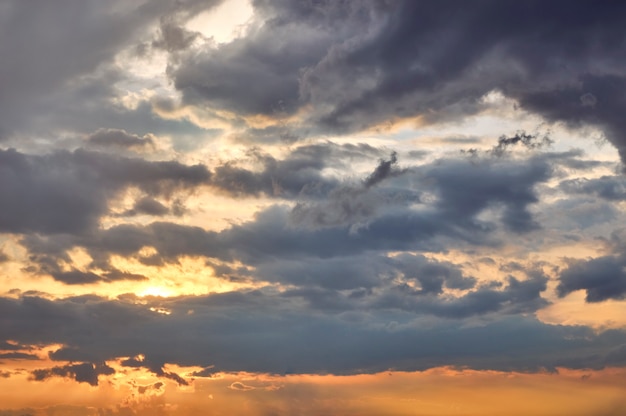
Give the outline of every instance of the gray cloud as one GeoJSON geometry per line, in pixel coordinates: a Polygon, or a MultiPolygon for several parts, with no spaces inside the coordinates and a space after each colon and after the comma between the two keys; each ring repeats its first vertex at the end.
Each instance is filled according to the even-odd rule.
{"type": "Polygon", "coordinates": [[[336,187],[329,192],[325,200],[307,203],[298,202],[290,214],[290,221],[298,226],[320,227],[337,226],[365,222],[374,216],[382,205],[392,206],[396,205],[405,206],[411,203],[419,202],[419,192],[411,189],[401,189],[387,188],[374,193],[371,188],[388,178],[396,177],[406,173],[406,169],[401,170],[396,168],[397,160],[397,154],[392,152],[389,160],[381,159],[373,172],[369,175],[359,184],[348,184],[336,187]]]}
{"type": "Polygon", "coordinates": [[[330,142],[294,147],[287,156],[280,160],[263,153],[258,149],[250,149],[248,161],[260,165],[261,170],[253,170],[240,167],[234,162],[230,162],[217,166],[214,170],[212,185],[222,191],[235,196],[254,196],[263,195],[284,198],[315,198],[324,197],[327,193],[338,185],[338,180],[323,175],[322,170],[332,167],[336,169],[348,166],[351,161],[364,160],[381,154],[381,150],[366,144],[346,144],[340,145],[330,142]]]}
{"type": "Polygon", "coordinates": [[[32,380],[38,381],[42,381],[52,377],[70,377],[79,382],[87,383],[93,386],[98,386],[98,375],[110,375],[115,373],[114,369],[104,364],[80,363],[82,364],[73,364],[43,369],[37,369],[32,372],[32,380]]]}
{"type": "Polygon", "coordinates": [[[257,20],[246,37],[218,47],[209,47],[181,59],[170,74],[189,103],[207,102],[214,107],[226,108],[239,113],[276,115],[294,112],[301,108],[311,109],[311,118],[305,123],[310,131],[350,132],[399,118],[420,116],[427,122],[439,122],[475,114],[488,106],[479,98],[491,91],[498,90],[520,102],[523,107],[554,121],[563,121],[573,126],[585,123],[602,127],[610,140],[623,154],[625,126],[621,116],[625,107],[622,95],[625,79],[621,49],[621,16],[625,6],[612,2],[581,1],[573,5],[566,1],[543,2],[535,1],[512,5],[494,1],[481,1],[465,8],[463,2],[369,1],[340,2],[287,2],[278,7],[267,2],[254,2],[257,20]]]}
{"type": "Polygon", "coordinates": [[[516,162],[509,161],[501,163],[484,160],[480,163],[470,165],[466,162],[453,161],[438,164],[426,172],[426,177],[434,181],[437,185],[437,191],[439,198],[436,205],[441,215],[451,218],[462,218],[471,219],[484,210],[495,204],[500,204],[504,208],[501,219],[505,226],[513,232],[528,232],[539,227],[528,210],[529,205],[538,202],[538,198],[534,190],[534,186],[550,178],[552,166],[540,157],[523,162],[516,162]]]}
{"type": "Polygon", "coordinates": [[[551,145],[553,142],[546,133],[540,140],[538,134],[531,134],[521,131],[510,137],[504,135],[498,138],[498,144],[492,149],[492,153],[497,156],[501,156],[506,152],[507,148],[520,144],[521,144],[528,149],[535,149],[551,145]]]}
{"type": "Polygon", "coordinates": [[[28,155],[12,150],[0,151],[0,171],[2,175],[0,182],[0,193],[11,196],[0,201],[0,231],[14,233],[38,232],[43,233],[79,233],[94,229],[100,217],[108,212],[108,203],[120,191],[130,186],[136,186],[149,195],[168,195],[178,189],[187,189],[207,183],[211,174],[204,165],[187,166],[174,161],[158,162],[112,156],[100,153],[78,150],[73,152],[61,151],[46,155],[28,155]]]}
{"type": "Polygon", "coordinates": [[[344,290],[382,288],[402,282],[412,284],[416,289],[415,294],[441,294],[444,287],[459,289],[471,289],[476,281],[473,277],[465,276],[456,265],[446,262],[431,260],[419,255],[411,255],[405,254],[393,257],[369,254],[325,259],[276,260],[260,264],[256,269],[254,275],[258,279],[301,287],[314,287],[332,290],[344,290]]]}
{"type": "MultiPolygon", "coordinates": [[[[172,3],[165,1],[115,1],[106,5],[76,0],[64,0],[54,3],[39,0],[27,3],[11,0],[3,3],[0,19],[0,56],[7,57],[0,62],[0,83],[3,93],[0,99],[0,138],[6,138],[19,129],[30,129],[33,122],[46,123],[51,110],[58,115],[59,99],[67,88],[74,88],[81,77],[91,75],[106,67],[110,67],[114,56],[122,50],[133,45],[164,15],[176,21],[187,19],[195,13],[214,7],[219,1],[184,1],[172,3]],[[44,105],[49,99],[58,107],[44,105]]],[[[86,100],[81,100],[81,107],[86,100]]]]}
{"type": "Polygon", "coordinates": [[[315,4],[303,2],[283,2],[279,3],[255,2],[255,13],[258,18],[248,30],[248,36],[217,47],[211,45],[178,58],[170,73],[177,87],[182,91],[186,102],[196,104],[206,102],[217,108],[225,108],[239,114],[255,114],[278,115],[294,113],[300,103],[300,73],[303,69],[316,63],[336,41],[350,37],[357,27],[361,29],[372,20],[367,16],[372,12],[368,7],[378,2],[344,2],[337,4],[330,2],[315,4]]]}
{"type": "Polygon", "coordinates": [[[155,144],[152,138],[148,136],[141,137],[136,135],[130,134],[123,130],[115,129],[100,129],[87,137],[87,143],[99,147],[137,148],[154,147],[155,144]]]}
{"type": "MultiPolygon", "coordinates": [[[[6,318],[0,322],[2,336],[24,343],[61,343],[66,346],[50,355],[52,359],[84,362],[42,371],[39,377],[69,376],[94,385],[97,381],[98,366],[91,363],[119,357],[145,355],[145,361],[127,364],[159,369],[164,364],[215,366],[215,371],[231,371],[321,373],[345,374],[389,370],[421,370],[442,365],[451,365],[482,369],[529,371],[560,366],[575,368],[601,368],[607,365],[623,365],[623,357],[616,352],[626,339],[622,330],[597,333],[583,327],[544,324],[530,317],[507,317],[472,325],[456,320],[425,326],[413,320],[417,315],[393,312],[377,315],[363,311],[355,315],[313,312],[295,303],[293,298],[255,291],[152,301],[146,306],[120,300],[106,300],[96,297],[69,298],[52,301],[39,298],[0,299],[0,309],[6,318]],[[153,304],[173,310],[168,316],[148,311],[153,304]],[[361,313],[368,319],[356,319],[361,313]],[[593,356],[588,355],[591,348],[595,351],[593,356]],[[173,334],[164,338],[163,333],[173,334]]],[[[510,291],[520,297],[529,292],[518,283],[510,282],[510,291]]]]}
{"type": "Polygon", "coordinates": [[[363,185],[367,188],[371,187],[391,176],[401,173],[393,170],[393,166],[397,164],[397,152],[392,152],[389,160],[380,160],[379,164],[371,174],[366,178],[363,185]]]}
{"type": "Polygon", "coordinates": [[[180,216],[187,212],[182,200],[178,199],[174,200],[170,207],[151,197],[146,196],[136,200],[133,207],[119,214],[120,217],[131,217],[140,215],[159,216],[164,216],[169,215],[180,216]]]}
{"type": "Polygon", "coordinates": [[[19,360],[38,360],[39,358],[37,355],[33,354],[18,352],[10,352],[8,353],[0,353],[0,359],[19,360]]]}
{"type": "Polygon", "coordinates": [[[621,300],[626,298],[626,260],[623,256],[605,256],[587,260],[573,261],[570,264],[559,276],[559,284],[557,288],[558,295],[562,297],[572,292],[579,290],[586,290],[586,302],[599,302],[611,299],[621,300]]]}
{"type": "Polygon", "coordinates": [[[626,199],[626,180],[621,176],[602,176],[602,177],[590,179],[584,178],[569,179],[560,183],[559,187],[565,192],[573,194],[582,194],[593,195],[609,201],[620,201],[626,199]]]}
{"type": "MultiPolygon", "coordinates": [[[[380,182],[377,186],[368,188],[361,184],[352,187],[339,186],[327,194],[327,199],[307,205],[300,203],[294,208],[276,205],[258,213],[253,220],[216,232],[168,222],[157,222],[146,225],[119,224],[106,230],[96,230],[63,236],[25,235],[21,241],[28,250],[39,272],[47,273],[66,283],[112,281],[118,278],[137,279],[141,277],[113,269],[110,263],[111,255],[130,256],[147,265],[158,265],[168,262],[176,262],[180,256],[198,256],[226,261],[241,261],[245,264],[258,265],[277,260],[325,259],[394,250],[441,251],[460,244],[494,245],[499,243],[490,236],[498,229],[497,222],[477,219],[482,212],[495,209],[504,227],[517,232],[526,232],[537,229],[538,225],[528,210],[528,206],[538,201],[533,187],[551,177],[551,160],[540,155],[527,160],[493,158],[478,163],[473,159],[454,159],[442,160],[407,171],[402,177],[389,173],[395,183],[380,182]],[[90,267],[97,267],[110,274],[100,275],[92,272],[68,271],[59,267],[61,263],[72,264],[67,252],[75,247],[84,247],[94,260],[90,267]],[[156,253],[146,257],[140,254],[142,247],[153,247],[156,253]],[[418,197],[424,191],[436,196],[423,203],[418,197]],[[413,175],[413,180],[405,181],[406,175],[413,175]]],[[[103,183],[113,180],[112,190],[127,184],[140,183],[149,196],[166,191],[157,179],[185,178],[181,186],[196,186],[210,179],[209,172],[202,166],[189,167],[171,162],[143,162],[136,166],[137,161],[133,159],[118,161],[118,168],[109,165],[101,174],[103,183]],[[127,172],[119,184],[108,176],[109,169],[117,175],[127,172]],[[135,178],[133,171],[143,166],[140,177],[135,178]]],[[[280,162],[270,159],[265,166],[274,166],[272,172],[308,172],[305,177],[319,178],[318,173],[325,165],[322,159],[294,156],[280,162]]],[[[144,213],[161,214],[167,208],[151,198],[139,201],[127,215],[144,213]]],[[[290,188],[301,190],[305,180],[290,188]]],[[[298,175],[285,173],[282,177],[294,179],[298,175]]]]}
{"type": "Polygon", "coordinates": [[[153,47],[163,49],[169,52],[174,52],[186,49],[201,35],[195,32],[192,32],[180,26],[175,22],[170,19],[166,19],[162,18],[160,24],[160,30],[158,38],[151,43],[153,47]]]}

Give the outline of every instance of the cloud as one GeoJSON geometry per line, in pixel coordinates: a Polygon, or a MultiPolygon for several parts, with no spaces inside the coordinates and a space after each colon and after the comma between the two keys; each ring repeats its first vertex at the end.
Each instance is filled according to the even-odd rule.
{"type": "Polygon", "coordinates": [[[579,290],[586,290],[586,302],[598,302],[605,301],[609,299],[621,300],[626,298],[626,260],[621,256],[604,256],[587,260],[571,261],[568,267],[560,274],[557,289],[559,296],[563,297],[572,292],[579,290]]]}
{"type": "Polygon", "coordinates": [[[168,195],[177,190],[183,190],[206,184],[210,178],[210,173],[204,165],[187,166],[175,161],[157,162],[114,156],[80,149],[73,152],[61,151],[44,155],[29,155],[10,149],[0,151],[0,170],[2,177],[0,184],[0,193],[13,196],[0,201],[0,231],[12,233],[81,233],[95,228],[100,218],[108,213],[110,200],[123,190],[131,186],[137,186],[149,196],[168,195]]]}
{"type": "Polygon", "coordinates": [[[164,49],[169,52],[174,52],[183,50],[189,47],[200,35],[199,33],[190,31],[180,26],[176,22],[166,19],[161,18],[159,36],[159,37],[152,42],[152,47],[164,49]]]}
{"type": "Polygon", "coordinates": [[[381,154],[381,150],[366,144],[337,144],[330,142],[293,147],[283,159],[279,159],[264,153],[258,148],[254,148],[249,151],[246,159],[242,161],[258,165],[260,169],[250,169],[237,166],[237,161],[230,161],[215,167],[211,185],[232,196],[264,196],[287,199],[295,199],[322,198],[339,183],[336,179],[323,175],[323,170],[329,168],[338,169],[346,166],[350,161],[359,160],[365,160],[381,154]]]}
{"type": "Polygon", "coordinates": [[[233,389],[231,390],[246,391],[253,390],[256,388],[255,387],[247,385],[241,382],[233,382],[228,388],[233,389]]]}
{"type": "Polygon", "coordinates": [[[295,225],[315,228],[320,227],[339,226],[347,224],[353,225],[366,222],[375,215],[382,205],[392,206],[396,204],[402,206],[419,201],[419,192],[409,189],[384,189],[377,192],[372,192],[371,188],[388,178],[401,176],[407,170],[399,170],[393,167],[397,164],[397,154],[392,152],[389,160],[381,159],[373,172],[369,175],[359,184],[346,184],[333,188],[324,200],[306,203],[299,202],[295,205],[290,214],[290,221],[295,225]]]}
{"type": "Polygon", "coordinates": [[[591,303],[611,300],[621,300],[626,299],[626,269],[625,240],[624,229],[618,228],[611,233],[610,238],[602,240],[604,247],[604,255],[593,258],[579,259],[572,259],[566,258],[567,267],[560,271],[558,278],[557,294],[562,297],[581,289],[586,292],[586,301],[591,303]]]}
{"type": "MultiPolygon", "coordinates": [[[[354,29],[352,16],[364,17],[368,12],[366,3],[361,8],[350,2],[335,6],[325,4],[318,8],[314,4],[282,2],[280,7],[266,2],[255,2],[255,15],[259,18],[247,28],[247,36],[216,47],[210,44],[177,59],[170,73],[177,89],[182,91],[185,103],[200,105],[204,103],[242,115],[264,114],[278,116],[295,113],[300,103],[300,73],[302,69],[315,64],[338,38],[349,36],[349,31],[354,29]]],[[[362,19],[361,24],[368,20],[362,19]]]]}
{"type": "Polygon", "coordinates": [[[19,360],[37,360],[39,359],[38,355],[19,352],[11,352],[7,353],[0,353],[0,359],[19,360]]]}
{"type": "Polygon", "coordinates": [[[123,130],[115,129],[100,129],[87,137],[88,144],[98,147],[141,148],[150,147],[154,148],[155,144],[152,138],[148,136],[141,137],[136,135],[130,134],[123,130]]]}
{"type": "Polygon", "coordinates": [[[168,215],[181,216],[187,211],[182,201],[179,199],[174,200],[170,208],[156,199],[146,196],[135,201],[133,207],[117,215],[120,217],[131,217],[141,215],[146,215],[159,217],[168,215]]]}
{"type": "Polygon", "coordinates": [[[87,383],[93,386],[98,386],[98,375],[110,375],[115,373],[114,369],[104,364],[82,363],[79,364],[72,364],[44,369],[39,369],[32,371],[32,379],[36,381],[43,381],[51,377],[70,377],[79,382],[87,383]]]}
{"type": "MultiPolygon", "coordinates": [[[[238,371],[280,373],[286,372],[347,374],[378,372],[390,369],[413,371],[445,365],[509,371],[531,371],[562,366],[572,368],[598,368],[616,364],[616,349],[626,341],[623,331],[616,330],[598,333],[584,327],[545,324],[529,316],[511,316],[477,322],[458,320],[435,321],[426,326],[413,314],[392,310],[374,315],[366,309],[348,314],[333,311],[309,310],[293,298],[259,291],[176,298],[158,301],[172,310],[172,314],[166,316],[149,311],[150,301],[145,305],[119,300],[107,300],[93,296],[52,300],[30,297],[0,300],[0,310],[5,318],[0,324],[3,336],[25,344],[42,344],[59,343],[65,346],[50,355],[53,360],[69,360],[82,363],[39,370],[32,375],[40,380],[55,376],[68,377],[95,385],[98,375],[110,373],[109,368],[91,364],[119,357],[145,355],[145,360],[129,365],[147,367],[159,377],[179,379],[161,368],[167,363],[183,366],[215,366],[215,371],[238,371]],[[167,332],[176,336],[163,337],[167,332]],[[191,307],[195,314],[186,313],[191,307]]],[[[532,279],[529,283],[509,281],[509,299],[523,298],[534,291],[532,279]]]]}
{"type": "MultiPolygon", "coordinates": [[[[81,77],[89,76],[105,68],[115,67],[114,58],[119,52],[136,44],[164,16],[177,21],[187,19],[195,13],[215,7],[220,1],[199,2],[195,0],[172,3],[160,1],[144,1],[128,2],[116,0],[106,6],[74,0],[64,0],[54,4],[39,0],[32,3],[11,0],[3,3],[0,21],[0,55],[11,59],[2,59],[0,66],[3,93],[0,99],[0,139],[5,139],[20,129],[29,129],[34,122],[45,124],[49,122],[49,110],[58,115],[59,99],[67,88],[74,88],[81,77]],[[57,107],[48,105],[51,100],[57,107]]],[[[63,106],[63,111],[69,110],[63,106]]]]}
{"type": "Polygon", "coordinates": [[[263,195],[286,198],[298,196],[306,197],[308,195],[324,194],[335,185],[336,181],[322,177],[321,171],[325,166],[325,162],[318,158],[302,157],[295,154],[289,158],[282,160],[278,160],[268,155],[257,155],[258,162],[262,165],[262,171],[253,171],[243,168],[237,167],[234,163],[228,162],[215,168],[212,185],[224,192],[234,196],[256,196],[263,195]]]}
{"type": "Polygon", "coordinates": [[[291,123],[296,131],[347,133],[408,118],[417,118],[428,123],[440,123],[478,113],[489,106],[480,98],[494,90],[518,101],[523,108],[556,122],[564,122],[573,126],[588,124],[603,128],[609,140],[623,154],[625,126],[621,117],[625,103],[620,93],[626,81],[620,49],[620,14],[625,10],[622,4],[605,3],[601,6],[585,0],[574,5],[561,1],[545,4],[536,0],[513,6],[487,0],[465,8],[454,3],[347,1],[339,3],[282,2],[280,8],[265,2],[254,2],[256,19],[249,26],[245,36],[223,45],[203,47],[178,59],[170,74],[187,103],[207,105],[245,115],[262,114],[278,119],[287,114],[306,113],[299,123],[291,123]],[[448,12],[452,6],[457,11],[452,15],[448,12]]]}
{"type": "Polygon", "coordinates": [[[397,175],[399,173],[392,170],[393,166],[397,164],[397,152],[392,152],[389,160],[380,160],[379,164],[371,174],[365,179],[364,184],[365,188],[369,188],[375,185],[389,177],[393,175],[397,175]]]}
{"type": "MultiPolygon", "coordinates": [[[[321,259],[359,255],[368,252],[396,250],[416,250],[437,251],[459,244],[491,246],[496,243],[497,222],[477,218],[483,213],[493,211],[505,228],[520,233],[536,230],[539,226],[527,208],[538,200],[534,187],[551,177],[552,167],[547,158],[540,155],[526,160],[502,159],[486,159],[478,165],[473,159],[445,159],[416,168],[400,177],[390,173],[398,183],[367,188],[363,185],[339,186],[329,193],[326,200],[305,205],[301,202],[292,209],[286,206],[276,205],[259,212],[252,220],[215,232],[192,226],[163,221],[144,225],[120,224],[104,230],[93,229],[88,233],[77,230],[78,234],[60,236],[26,235],[20,240],[39,270],[67,283],[80,282],[111,281],[119,278],[140,280],[142,276],[126,274],[111,267],[111,255],[133,257],[147,266],[175,262],[182,256],[197,256],[229,262],[238,261],[251,265],[258,265],[272,260],[321,259]],[[72,264],[68,251],[76,247],[83,247],[93,259],[92,264],[111,274],[101,275],[61,269],[60,263],[72,264]],[[139,253],[143,247],[152,247],[156,252],[148,257],[139,253]],[[427,191],[431,196],[423,203],[418,196],[427,191]],[[416,180],[404,181],[409,176],[416,180]]],[[[140,182],[148,195],[166,194],[171,186],[192,187],[211,181],[212,175],[201,165],[189,167],[172,162],[142,162],[132,159],[111,159],[119,167],[106,166],[98,180],[112,189],[140,182]]],[[[289,158],[281,161],[276,171],[310,165],[307,158],[289,158]]],[[[101,155],[88,154],[91,167],[103,164],[101,155]]],[[[147,199],[146,206],[164,209],[147,199]]],[[[324,166],[313,164],[318,172],[324,166]]],[[[102,211],[107,207],[102,200],[102,211]]]]}
{"type": "Polygon", "coordinates": [[[539,224],[533,220],[532,216],[528,210],[528,206],[539,201],[534,189],[535,185],[545,181],[551,177],[551,165],[541,157],[521,162],[508,161],[503,163],[483,159],[480,163],[470,165],[466,162],[454,160],[437,164],[425,173],[426,177],[437,184],[436,191],[440,199],[436,203],[440,215],[450,218],[461,218],[457,221],[472,221],[478,214],[496,204],[504,208],[500,219],[509,230],[519,233],[528,232],[539,228],[539,224]]]}
{"type": "MultiPolygon", "coordinates": [[[[162,380],[150,386],[132,385],[134,394],[156,395],[169,380],[182,386],[219,372],[350,374],[420,370],[442,366],[513,371],[566,368],[597,368],[624,364],[625,331],[542,323],[534,314],[554,302],[575,291],[585,290],[588,302],[626,299],[626,279],[623,237],[605,241],[608,249],[594,258],[569,260],[562,270],[547,262],[528,265],[527,259],[548,259],[554,241],[582,244],[622,220],[618,204],[626,198],[626,187],[620,176],[600,176],[615,165],[584,157],[582,150],[554,151],[549,135],[523,131],[529,123],[556,123],[545,129],[582,133],[599,127],[626,159],[625,81],[621,19],[626,7],[617,3],[538,1],[510,4],[488,0],[475,3],[396,1],[253,1],[254,15],[231,42],[219,43],[189,29],[189,20],[220,2],[114,1],[106,6],[63,0],[58,5],[37,0],[32,5],[10,0],[0,5],[0,107],[0,195],[1,271],[31,286],[0,296],[0,360],[35,360],[34,346],[61,345],[48,356],[55,364],[30,372],[33,380],[63,377],[94,386],[114,369],[104,364],[117,359],[126,372],[141,367],[162,380]],[[129,294],[137,282],[147,287],[151,278],[186,292],[190,284],[165,271],[200,267],[214,272],[194,274],[193,282],[229,292],[161,298],[129,294]],[[202,215],[203,207],[213,203],[212,192],[236,208],[218,220],[202,215]],[[488,146],[485,132],[513,119],[517,125],[488,146]],[[105,284],[110,297],[58,295],[91,291],[105,284]],[[53,296],[29,289],[54,278],[53,296]],[[135,71],[144,63],[150,74],[163,70],[155,79],[135,71]],[[473,145],[483,148],[453,153],[449,149],[473,145]],[[433,133],[444,147],[430,148],[433,133]],[[174,366],[203,368],[186,373],[174,366]],[[193,193],[196,210],[185,200],[193,193]]],[[[242,392],[253,387],[231,378],[223,385],[242,392]]],[[[230,210],[221,204],[210,212],[230,210]]],[[[569,135],[558,147],[569,147],[569,135]]]]}
{"type": "Polygon", "coordinates": [[[511,137],[503,136],[499,137],[497,146],[492,149],[492,153],[497,156],[502,156],[509,147],[521,144],[529,149],[535,149],[551,145],[553,142],[548,135],[544,135],[539,142],[537,134],[531,134],[521,131],[511,137]]]}
{"type": "Polygon", "coordinates": [[[432,260],[420,255],[404,254],[392,257],[381,255],[364,254],[352,256],[329,258],[317,258],[290,260],[276,260],[258,265],[252,276],[257,279],[303,288],[309,287],[336,290],[372,289],[377,288],[382,291],[389,286],[400,282],[409,283],[415,288],[414,294],[442,294],[443,288],[470,289],[477,283],[475,278],[464,275],[458,266],[451,263],[432,260]]]}
{"type": "Polygon", "coordinates": [[[160,391],[161,389],[164,385],[165,384],[161,382],[157,382],[152,384],[144,386],[141,385],[136,387],[139,394],[147,394],[145,393],[152,391],[150,390],[160,391]]]}
{"type": "Polygon", "coordinates": [[[100,274],[78,270],[62,271],[57,264],[53,263],[43,267],[38,271],[41,273],[48,273],[57,281],[70,285],[78,285],[95,283],[100,282],[113,282],[121,280],[129,280],[134,281],[149,280],[146,276],[139,274],[124,272],[114,268],[112,268],[104,273],[100,274]]]}
{"type": "Polygon", "coordinates": [[[626,199],[626,182],[622,176],[600,176],[602,177],[592,179],[584,178],[568,179],[560,183],[559,187],[564,191],[571,194],[593,195],[609,201],[620,201],[626,199]]]}
{"type": "Polygon", "coordinates": [[[12,342],[0,341],[0,350],[9,351],[18,351],[28,349],[26,346],[20,345],[14,342],[12,342]]]}

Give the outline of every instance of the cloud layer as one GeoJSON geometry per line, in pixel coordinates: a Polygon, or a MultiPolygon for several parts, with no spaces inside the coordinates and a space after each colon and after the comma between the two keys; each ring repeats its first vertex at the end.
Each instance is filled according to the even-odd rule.
{"type": "MultiPolygon", "coordinates": [[[[0,377],[14,380],[27,373],[28,383],[70,378],[86,388],[102,388],[104,381],[142,371],[162,380],[143,384],[138,394],[161,395],[169,382],[183,389],[216,373],[351,375],[426,370],[442,367],[532,373],[625,366],[626,324],[620,313],[626,295],[623,163],[626,159],[624,4],[609,1],[441,2],[409,1],[252,1],[252,14],[241,23],[226,12],[227,2],[138,0],[103,4],[63,0],[55,2],[5,2],[0,5],[0,294],[0,377]]],[[[229,393],[250,394],[264,390],[248,380],[228,380],[229,393]]]]}

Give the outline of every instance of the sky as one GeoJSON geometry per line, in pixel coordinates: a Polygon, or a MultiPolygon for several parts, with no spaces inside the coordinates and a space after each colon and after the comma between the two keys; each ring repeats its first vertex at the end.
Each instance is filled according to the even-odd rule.
{"type": "Polygon", "coordinates": [[[0,0],[0,416],[256,415],[624,415],[626,411],[626,33],[623,29],[626,2],[609,1],[191,0],[0,0]]]}

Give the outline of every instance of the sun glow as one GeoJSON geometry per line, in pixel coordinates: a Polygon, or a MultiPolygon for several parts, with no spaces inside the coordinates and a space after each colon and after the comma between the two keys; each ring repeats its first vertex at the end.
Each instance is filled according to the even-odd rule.
{"type": "Polygon", "coordinates": [[[150,286],[142,290],[137,293],[140,297],[152,296],[161,297],[170,297],[175,295],[174,291],[168,288],[161,286],[150,286]]]}

